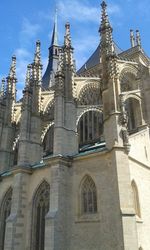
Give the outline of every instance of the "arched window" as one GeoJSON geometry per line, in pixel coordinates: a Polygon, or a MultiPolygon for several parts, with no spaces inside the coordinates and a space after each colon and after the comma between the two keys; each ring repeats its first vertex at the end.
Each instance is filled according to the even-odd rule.
{"type": "Polygon", "coordinates": [[[133,193],[133,200],[134,204],[135,212],[138,217],[141,217],[140,205],[139,200],[139,196],[137,186],[134,180],[133,180],[131,184],[133,193]]]}
{"type": "Polygon", "coordinates": [[[43,146],[44,156],[48,155],[53,154],[53,148],[54,132],[54,125],[52,125],[47,132],[44,138],[43,142],[43,146]]]}
{"type": "Polygon", "coordinates": [[[57,57],[58,53],[57,49],[55,49],[55,50],[55,54],[57,57]]]}
{"type": "Polygon", "coordinates": [[[32,226],[32,238],[31,249],[34,250],[44,250],[45,234],[45,217],[48,212],[49,208],[50,191],[50,187],[48,183],[45,181],[43,181],[39,187],[34,197],[33,202],[33,210],[32,219],[33,217],[32,226]]]}
{"type": "Polygon", "coordinates": [[[4,197],[1,205],[0,223],[0,249],[3,250],[4,250],[4,243],[5,237],[6,225],[6,221],[10,214],[11,210],[12,193],[12,188],[9,188],[4,197]]]}
{"type": "Polygon", "coordinates": [[[97,142],[101,142],[99,141],[103,140],[103,116],[102,112],[92,110],[84,113],[81,117],[78,124],[79,144],[80,147],[97,142]]]}
{"type": "Polygon", "coordinates": [[[17,143],[13,152],[14,154],[14,160],[13,165],[17,165],[18,157],[18,143],[17,143]]]}
{"type": "Polygon", "coordinates": [[[79,105],[102,105],[101,93],[99,83],[91,83],[87,84],[81,89],[78,100],[79,105]]]}
{"type": "Polygon", "coordinates": [[[93,214],[97,212],[97,196],[96,187],[94,182],[91,177],[87,175],[83,180],[82,184],[81,185],[81,214],[93,214]]]}
{"type": "Polygon", "coordinates": [[[142,121],[141,110],[140,103],[137,99],[133,98],[128,98],[125,103],[125,107],[128,115],[128,128],[130,132],[134,131],[135,130],[140,126],[142,125],[142,121]]]}
{"type": "Polygon", "coordinates": [[[126,92],[139,89],[138,79],[136,78],[135,74],[128,72],[124,73],[126,74],[121,75],[121,80],[120,78],[121,86],[121,92],[126,92]]]}

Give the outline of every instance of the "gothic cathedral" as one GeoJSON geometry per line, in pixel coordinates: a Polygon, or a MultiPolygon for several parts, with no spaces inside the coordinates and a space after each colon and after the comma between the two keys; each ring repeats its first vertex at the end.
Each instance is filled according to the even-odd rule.
{"type": "Polygon", "coordinates": [[[64,42],[62,46],[58,46],[57,31],[57,16],[55,19],[52,40],[49,50],[49,58],[47,68],[43,76],[40,49],[40,41],[37,41],[33,62],[27,66],[26,80],[22,100],[16,101],[16,57],[13,56],[8,76],[2,80],[0,92],[0,250],[143,250],[150,250],[150,140],[149,136],[150,114],[150,59],[143,50],[139,31],[130,31],[131,46],[126,52],[119,49],[113,38],[113,31],[107,13],[107,4],[103,1],[101,5],[102,13],[100,28],[100,42],[94,53],[80,69],[76,71],[70,32],[70,24],[66,22],[64,42]]]}

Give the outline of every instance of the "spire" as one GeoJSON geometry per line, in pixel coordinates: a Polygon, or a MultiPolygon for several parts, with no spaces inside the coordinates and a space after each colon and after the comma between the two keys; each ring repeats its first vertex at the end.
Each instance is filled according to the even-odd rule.
{"type": "Polygon", "coordinates": [[[110,30],[112,33],[112,28],[110,24],[107,12],[107,5],[105,1],[103,1],[101,5],[102,11],[102,17],[100,29],[99,31],[102,32],[107,29],[111,29],[110,30]]]}
{"type": "Polygon", "coordinates": [[[35,51],[34,62],[32,64],[32,79],[35,80],[39,81],[40,85],[41,84],[42,76],[42,70],[41,57],[40,46],[41,44],[39,40],[36,43],[36,47],[35,51]]]}
{"type": "Polygon", "coordinates": [[[34,63],[37,64],[41,63],[41,57],[40,50],[40,46],[41,44],[39,40],[36,42],[36,48],[34,60],[34,63]]]}
{"type": "Polygon", "coordinates": [[[114,47],[112,35],[112,32],[113,30],[110,24],[107,12],[107,5],[105,1],[103,1],[101,5],[102,9],[102,15],[101,24],[99,30],[99,31],[101,35],[101,50],[103,50],[107,56],[110,55],[114,55],[115,52],[114,47]]]}
{"type": "Polygon", "coordinates": [[[59,48],[60,48],[58,44],[58,40],[57,23],[57,9],[55,13],[55,18],[53,32],[52,37],[51,44],[49,48],[49,55],[47,68],[43,76],[42,81],[42,86],[45,88],[43,89],[48,89],[53,86],[55,85],[55,76],[57,69],[58,62],[59,56],[59,48]]]}
{"type": "Polygon", "coordinates": [[[58,38],[57,23],[57,10],[56,8],[55,15],[54,26],[53,31],[51,45],[51,46],[55,45],[53,46],[58,46],[58,38]]]}
{"type": "Polygon", "coordinates": [[[139,30],[136,30],[136,42],[137,46],[140,46],[141,48],[141,39],[139,30]]]}
{"type": "Polygon", "coordinates": [[[16,100],[16,84],[17,80],[16,75],[16,56],[12,56],[12,60],[9,73],[7,79],[6,77],[7,81],[7,85],[6,89],[7,87],[6,92],[7,94],[11,94],[11,96],[13,96],[16,100]]]}
{"type": "Polygon", "coordinates": [[[16,78],[16,57],[14,54],[12,57],[12,62],[10,67],[9,76],[7,77],[16,78]]]}
{"type": "Polygon", "coordinates": [[[65,26],[66,32],[65,30],[64,45],[64,49],[63,47],[64,53],[64,62],[65,64],[70,66],[72,69],[74,65],[73,58],[73,49],[71,43],[70,27],[70,24],[68,23],[67,22],[65,26]]]}
{"type": "Polygon", "coordinates": [[[70,24],[67,22],[65,26],[66,30],[64,41],[64,46],[67,48],[71,48],[71,42],[70,29],[70,24]]]}
{"type": "Polygon", "coordinates": [[[130,37],[131,47],[135,47],[135,39],[134,34],[132,28],[130,31],[130,37]]]}

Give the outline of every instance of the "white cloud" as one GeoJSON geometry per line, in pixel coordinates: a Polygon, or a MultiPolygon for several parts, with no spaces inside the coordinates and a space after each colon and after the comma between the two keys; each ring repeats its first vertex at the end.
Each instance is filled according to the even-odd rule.
{"type": "Polygon", "coordinates": [[[82,3],[78,1],[72,1],[66,0],[65,2],[63,1],[59,1],[58,4],[58,11],[60,14],[60,16],[67,20],[68,19],[76,19],[78,21],[83,21],[81,22],[88,21],[92,21],[97,22],[97,18],[95,17],[98,17],[99,11],[97,8],[89,6],[87,6],[82,3]]]}
{"type": "Polygon", "coordinates": [[[26,44],[27,42],[27,44],[31,42],[32,39],[36,37],[41,28],[39,24],[35,23],[33,23],[26,18],[23,19],[22,28],[20,34],[20,42],[24,44],[26,44]]]}
{"type": "MultiPolygon", "coordinates": [[[[77,21],[87,22],[88,21],[99,23],[100,17],[100,9],[92,6],[84,2],[82,2],[77,0],[73,1],[68,0],[64,1],[60,0],[58,3],[58,12],[59,12],[61,17],[64,19],[68,20],[69,19],[74,19],[77,21]]],[[[119,5],[115,4],[110,4],[108,7],[108,13],[111,14],[117,14],[117,15],[121,13],[121,9],[120,9],[119,5]]]]}
{"type": "Polygon", "coordinates": [[[23,89],[25,84],[25,80],[27,65],[31,62],[32,58],[32,55],[27,49],[23,48],[19,48],[15,50],[14,54],[15,54],[17,59],[16,66],[16,72],[18,81],[17,86],[17,99],[20,99],[22,95],[22,89],[23,89]]]}
{"type": "Polygon", "coordinates": [[[22,89],[23,89],[25,84],[25,80],[27,65],[32,62],[33,58],[34,52],[30,52],[32,47],[33,42],[36,37],[38,33],[41,30],[41,26],[40,25],[36,23],[32,23],[29,19],[25,18],[24,17],[22,24],[21,30],[19,35],[20,39],[20,47],[14,51],[14,53],[16,56],[17,60],[16,71],[18,80],[17,87],[18,90],[17,95],[17,99],[21,97],[22,89]]]}
{"type": "Polygon", "coordinates": [[[113,13],[113,15],[116,14],[117,14],[117,16],[122,14],[122,11],[119,5],[113,3],[112,5],[112,3],[108,5],[108,14],[112,15],[113,13]]]}

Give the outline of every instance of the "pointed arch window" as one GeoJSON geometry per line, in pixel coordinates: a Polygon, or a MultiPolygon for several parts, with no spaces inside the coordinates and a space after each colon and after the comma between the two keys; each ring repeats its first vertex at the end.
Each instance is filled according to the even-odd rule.
{"type": "Polygon", "coordinates": [[[45,181],[43,181],[39,187],[34,197],[33,202],[33,212],[32,216],[33,220],[32,227],[33,225],[32,233],[33,231],[32,238],[32,245],[31,249],[34,250],[44,250],[45,234],[45,217],[48,212],[49,208],[50,189],[50,188],[49,184],[45,181]]]}
{"type": "Polygon", "coordinates": [[[54,140],[53,142],[54,138],[54,125],[50,126],[50,127],[45,136],[43,142],[43,155],[45,156],[53,154],[53,146],[54,140]]]}
{"type": "Polygon", "coordinates": [[[92,214],[97,213],[97,193],[95,184],[91,177],[87,175],[83,180],[82,184],[81,185],[81,213],[84,214],[92,214]]]}
{"type": "Polygon", "coordinates": [[[141,218],[140,204],[139,199],[138,189],[136,184],[134,180],[133,180],[131,184],[133,193],[133,199],[135,211],[136,215],[141,218]]]}
{"type": "Polygon", "coordinates": [[[125,107],[128,115],[128,129],[130,133],[132,133],[138,129],[142,124],[142,118],[141,105],[140,101],[134,98],[128,98],[125,103],[125,107]]]}
{"type": "Polygon", "coordinates": [[[99,111],[91,110],[86,112],[81,116],[81,117],[78,124],[79,143],[79,146],[80,148],[86,145],[95,144],[93,143],[99,142],[104,140],[103,135],[103,113],[99,111]]]}
{"type": "Polygon", "coordinates": [[[4,197],[1,205],[0,224],[0,249],[4,250],[5,233],[6,231],[6,221],[10,214],[11,210],[12,194],[12,188],[9,188],[4,197]]]}

